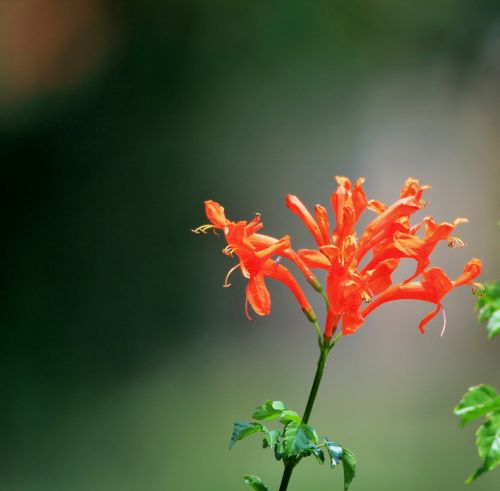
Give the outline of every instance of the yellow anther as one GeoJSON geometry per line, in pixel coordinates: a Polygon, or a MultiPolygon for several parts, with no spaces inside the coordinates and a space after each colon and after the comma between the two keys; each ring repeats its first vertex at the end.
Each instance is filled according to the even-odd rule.
{"type": "Polygon", "coordinates": [[[364,302],[369,303],[372,301],[372,297],[366,292],[368,291],[363,291],[361,295],[362,298],[364,302]]]}
{"type": "Polygon", "coordinates": [[[229,283],[229,278],[232,273],[241,266],[239,262],[238,264],[229,270],[225,278],[225,280],[223,286],[225,288],[227,288],[231,286],[231,283],[229,283]]]}
{"type": "MultiPolygon", "coordinates": [[[[209,229],[215,228],[214,225],[208,224],[204,224],[206,225],[203,225],[191,230],[194,233],[199,234],[201,233],[206,234],[209,229]]],[[[215,230],[214,231],[215,233],[215,230]]]]}
{"type": "Polygon", "coordinates": [[[457,248],[464,247],[466,244],[458,237],[453,236],[448,238],[448,247],[453,248],[457,248]]]}
{"type": "Polygon", "coordinates": [[[472,291],[473,295],[477,296],[480,298],[484,296],[486,292],[486,288],[485,287],[482,283],[477,282],[473,282],[475,283],[472,283],[473,287],[472,291]]]}
{"type": "Polygon", "coordinates": [[[227,255],[232,257],[233,253],[235,252],[235,248],[234,248],[229,245],[227,245],[223,250],[222,248],[222,252],[227,255]]]}

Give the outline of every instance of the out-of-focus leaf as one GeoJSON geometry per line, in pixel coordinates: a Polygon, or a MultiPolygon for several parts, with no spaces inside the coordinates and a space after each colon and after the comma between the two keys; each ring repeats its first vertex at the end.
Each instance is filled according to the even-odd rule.
{"type": "Polygon", "coordinates": [[[269,489],[267,485],[257,476],[253,475],[244,475],[243,478],[244,478],[244,482],[250,486],[250,487],[256,491],[268,491],[269,489]]]}
{"type": "Polygon", "coordinates": [[[487,324],[488,338],[492,339],[499,334],[500,334],[500,310],[496,310],[490,317],[487,324]]]}
{"type": "Polygon", "coordinates": [[[500,397],[497,393],[496,389],[486,384],[482,384],[470,388],[459,403],[454,410],[455,414],[461,418],[461,424],[464,425],[470,421],[486,414],[494,410],[500,410],[500,397]]]}
{"type": "Polygon", "coordinates": [[[471,482],[484,473],[492,470],[500,464],[500,411],[491,414],[483,424],[479,428],[476,433],[477,439],[476,444],[480,458],[483,460],[483,464],[467,479],[466,484],[471,482]]]}
{"type": "Polygon", "coordinates": [[[476,304],[476,308],[478,312],[478,318],[479,322],[488,321],[487,328],[489,338],[492,339],[500,333],[500,282],[494,281],[485,284],[485,290],[483,295],[478,300],[476,304]]]}

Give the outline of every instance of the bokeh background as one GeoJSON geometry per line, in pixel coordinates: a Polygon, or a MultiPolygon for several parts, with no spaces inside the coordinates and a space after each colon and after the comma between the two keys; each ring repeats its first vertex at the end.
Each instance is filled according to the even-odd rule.
{"type": "MultiPolygon", "coordinates": [[[[484,280],[499,276],[500,80],[500,5],[496,0],[382,1],[245,1],[5,0],[0,3],[0,145],[1,185],[0,296],[1,432],[0,489],[14,491],[244,490],[241,474],[256,473],[276,490],[282,471],[256,438],[226,450],[233,421],[249,418],[254,407],[269,398],[282,399],[301,412],[312,379],[316,357],[315,335],[281,285],[272,285],[273,313],[249,323],[244,316],[244,282],[235,275],[231,289],[220,288],[231,261],[220,253],[223,243],[214,236],[194,237],[189,229],[206,222],[202,204],[207,197],[222,202],[232,219],[246,219],[261,211],[269,235],[292,234],[296,247],[312,246],[311,239],[283,204],[288,192],[300,195],[307,204],[328,203],[335,175],[365,176],[368,196],[389,202],[397,197],[402,181],[411,175],[433,185],[428,209],[439,221],[467,215],[471,222],[458,231],[468,247],[454,250],[441,246],[433,256],[454,277],[471,255],[484,258],[484,280]]],[[[352,491],[435,489],[445,491],[465,490],[464,479],[480,463],[473,444],[475,427],[459,430],[452,409],[468,386],[483,382],[500,386],[499,343],[487,341],[484,328],[476,323],[470,290],[464,287],[445,298],[449,328],[440,340],[441,319],[434,319],[423,337],[416,326],[430,306],[408,302],[390,303],[371,315],[363,330],[341,341],[330,362],[311,422],[322,433],[354,450],[360,467],[352,491]]],[[[341,489],[342,472],[317,467],[312,459],[295,470],[290,491],[341,489]]],[[[477,491],[499,490],[499,472],[482,477],[473,487],[477,491]]]]}

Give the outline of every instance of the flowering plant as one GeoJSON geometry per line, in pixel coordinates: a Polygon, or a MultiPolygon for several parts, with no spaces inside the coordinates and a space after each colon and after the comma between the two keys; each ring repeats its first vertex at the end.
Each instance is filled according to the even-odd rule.
{"type": "MultiPolygon", "coordinates": [[[[322,464],[327,452],[333,469],[342,463],[344,470],[344,490],[348,488],[356,472],[356,460],[352,452],[339,443],[326,439],[320,443],[315,430],[308,423],[329,354],[341,337],[355,333],[365,322],[367,316],[384,303],[394,300],[414,299],[433,303],[435,308],[421,320],[418,327],[423,334],[426,325],[442,310],[444,319],[441,336],[446,328],[446,317],[441,302],[444,296],[455,287],[468,284],[477,289],[483,287],[474,280],[481,273],[482,262],[474,257],[464,265],[463,272],[452,281],[440,267],[430,267],[430,256],[439,241],[446,241],[451,248],[464,246],[463,242],[452,234],[456,226],[468,220],[459,217],[452,222],[437,223],[430,215],[412,226],[410,217],[427,205],[422,196],[429,186],[421,186],[416,179],[410,178],[403,184],[399,199],[389,206],[366,197],[361,177],[353,185],[347,177],[337,177],[337,188],[330,197],[335,226],[331,227],[327,209],[321,205],[315,205],[313,216],[299,198],[293,195],[286,196],[286,206],[298,216],[314,238],[317,248],[293,250],[290,236],[276,238],[259,233],[263,226],[259,213],[250,221],[231,221],[220,204],[210,200],[205,202],[205,211],[210,223],[194,229],[194,233],[205,233],[211,229],[223,232],[227,244],[222,252],[231,257],[237,256],[238,262],[227,274],[224,286],[229,287],[229,276],[238,268],[248,281],[246,288],[246,316],[251,319],[249,307],[258,315],[268,315],[271,310],[271,298],[265,282],[269,278],[276,280],[288,287],[308,320],[315,327],[320,352],[316,372],[304,413],[300,416],[280,401],[268,401],[254,411],[253,418],[258,421],[277,419],[284,425],[282,429],[270,430],[260,422],[236,422],[229,446],[254,433],[263,433],[265,447],[273,448],[276,460],[282,460],[284,468],[280,491],[286,490],[294,468],[303,458],[313,455],[322,464]],[[326,311],[323,329],[299,283],[283,261],[296,266],[315,291],[323,297],[326,311]],[[404,257],[416,260],[415,272],[401,283],[394,283],[391,277],[404,257]],[[359,236],[355,226],[366,209],[376,214],[359,236]],[[312,270],[325,271],[326,289],[312,270]]],[[[248,475],[244,480],[256,490],[269,489],[257,476],[248,475]]]]}

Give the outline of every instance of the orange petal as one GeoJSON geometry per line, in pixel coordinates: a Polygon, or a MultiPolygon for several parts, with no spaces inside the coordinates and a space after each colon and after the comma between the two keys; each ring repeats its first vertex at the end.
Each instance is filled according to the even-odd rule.
{"type": "Polygon", "coordinates": [[[228,221],[226,217],[224,212],[224,208],[218,203],[208,199],[205,203],[205,210],[207,217],[212,223],[215,227],[223,229],[228,221]]]}
{"type": "Polygon", "coordinates": [[[315,207],[315,212],[316,218],[320,231],[322,238],[322,245],[331,244],[331,238],[330,225],[328,219],[328,215],[326,209],[321,205],[317,204],[315,207]]]}
{"type": "Polygon", "coordinates": [[[482,261],[476,258],[472,258],[464,267],[463,273],[457,277],[457,279],[453,282],[453,286],[458,286],[466,284],[471,284],[474,279],[481,274],[482,270],[482,261]]]}
{"type": "Polygon", "coordinates": [[[303,260],[306,265],[311,268],[318,268],[329,269],[331,265],[329,259],[325,255],[320,252],[316,250],[302,249],[298,251],[299,258],[303,260]]]}
{"type": "Polygon", "coordinates": [[[355,332],[364,322],[364,318],[358,310],[347,310],[344,314],[342,318],[342,335],[349,335],[355,332]]]}
{"type": "Polygon", "coordinates": [[[369,209],[379,214],[384,212],[388,207],[388,206],[377,200],[369,200],[367,204],[368,209],[369,209]]]}
{"type": "Polygon", "coordinates": [[[287,268],[272,261],[266,261],[261,270],[263,276],[270,277],[285,284],[290,290],[296,298],[302,309],[308,310],[312,310],[310,304],[298,283],[294,277],[287,268]]]}
{"type": "Polygon", "coordinates": [[[356,217],[356,221],[359,218],[368,205],[368,201],[365,194],[364,190],[362,186],[365,180],[364,177],[360,177],[356,182],[353,188],[352,193],[352,199],[356,217]]]}
{"type": "Polygon", "coordinates": [[[265,260],[269,258],[274,255],[281,254],[286,250],[290,248],[290,236],[284,236],[273,244],[264,249],[254,252],[261,260],[265,260]]]}
{"type": "Polygon", "coordinates": [[[256,313],[261,316],[268,315],[271,309],[271,301],[269,292],[265,284],[264,277],[262,274],[258,274],[251,278],[248,283],[246,289],[246,298],[256,313]]]}
{"type": "Polygon", "coordinates": [[[318,225],[309,212],[305,206],[298,197],[290,194],[286,196],[286,205],[294,214],[298,215],[313,236],[318,245],[322,245],[322,236],[318,225]]]}
{"type": "Polygon", "coordinates": [[[442,308],[442,306],[439,302],[436,306],[435,310],[434,310],[425,316],[420,322],[418,327],[422,334],[426,333],[425,332],[425,325],[431,320],[439,313],[442,308]]]}

